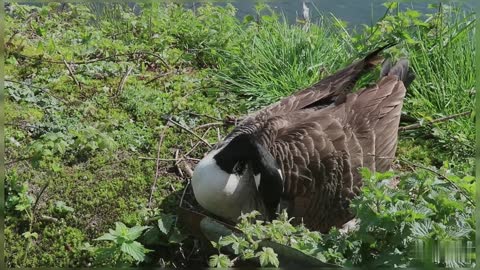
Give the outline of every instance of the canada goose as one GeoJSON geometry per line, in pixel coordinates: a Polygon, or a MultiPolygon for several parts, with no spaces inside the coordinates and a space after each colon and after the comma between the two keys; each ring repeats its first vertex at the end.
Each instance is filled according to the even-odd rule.
{"type": "Polygon", "coordinates": [[[413,79],[413,74],[408,71],[408,60],[402,59],[392,66],[388,60],[383,63],[379,82],[354,93],[349,93],[361,75],[370,70],[384,59],[378,55],[386,46],[372,52],[362,59],[307,88],[281,100],[245,118],[234,130],[197,164],[192,177],[192,185],[195,198],[202,207],[216,215],[235,222],[240,214],[258,210],[268,220],[274,219],[280,209],[286,209],[290,216],[303,222],[308,228],[325,232],[332,226],[340,226],[354,217],[349,208],[349,201],[359,193],[362,182],[358,169],[363,166],[375,171],[389,170],[396,151],[398,126],[406,87],[413,79]]]}

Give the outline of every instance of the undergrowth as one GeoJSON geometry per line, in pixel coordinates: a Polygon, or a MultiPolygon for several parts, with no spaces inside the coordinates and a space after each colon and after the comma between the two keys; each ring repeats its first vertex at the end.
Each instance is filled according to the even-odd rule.
{"type": "MultiPolygon", "coordinates": [[[[432,7],[432,14],[421,14],[412,10],[401,11],[395,4],[388,4],[388,11],[380,21],[357,32],[348,31],[344,23],[331,16],[320,16],[317,22],[303,21],[292,25],[263,5],[259,5],[256,13],[237,21],[233,6],[219,7],[207,4],[193,10],[170,4],[142,3],[138,14],[125,4],[107,4],[104,9],[94,4],[53,3],[37,6],[11,3],[6,6],[5,29],[5,141],[6,147],[5,218],[6,256],[8,267],[63,267],[157,265],[171,267],[200,266],[237,266],[252,259],[263,266],[280,264],[274,249],[256,247],[256,240],[267,237],[324,261],[340,265],[371,266],[383,265],[410,266],[419,263],[411,252],[420,241],[474,240],[472,204],[473,192],[473,114],[437,124],[428,124],[428,120],[472,110],[474,77],[473,17],[449,6],[432,7]],[[253,215],[247,215],[238,225],[245,235],[227,237],[213,246],[190,236],[177,223],[176,209],[187,181],[175,161],[184,155],[191,166],[216,142],[232,128],[218,123],[229,117],[238,117],[281,98],[330,74],[386,41],[398,41],[398,45],[388,51],[393,57],[408,56],[417,78],[408,90],[404,108],[406,114],[424,123],[422,127],[401,132],[395,173],[384,175],[364,174],[366,183],[362,195],[352,204],[360,220],[357,230],[344,234],[335,229],[324,236],[290,224],[286,214],[271,224],[255,223],[253,215]],[[235,253],[227,253],[223,246],[236,245],[235,253]],[[193,129],[212,122],[218,125],[193,129]],[[200,143],[191,130],[205,141],[200,143]]],[[[376,73],[362,79],[360,87],[376,79],[376,73]]],[[[453,267],[465,266],[450,260],[438,264],[453,267]]]]}

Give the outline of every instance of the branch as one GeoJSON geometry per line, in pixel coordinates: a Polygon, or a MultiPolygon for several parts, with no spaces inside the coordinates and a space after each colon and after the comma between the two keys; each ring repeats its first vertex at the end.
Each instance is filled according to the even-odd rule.
{"type": "Polygon", "coordinates": [[[153,192],[156,190],[156,186],[158,179],[159,175],[160,159],[159,160],[161,150],[161,146],[162,146],[166,130],[168,129],[168,125],[166,125],[162,131],[159,137],[158,147],[157,152],[157,156],[156,167],[153,185],[152,185],[149,198],[148,207],[149,209],[151,206],[153,196],[153,192]]]}
{"type": "Polygon", "coordinates": [[[34,213],[35,213],[37,207],[40,199],[43,194],[49,185],[50,183],[50,181],[47,181],[46,183],[41,189],[36,197],[34,204],[32,208],[32,216],[33,214],[34,213]]]}
{"type": "Polygon", "coordinates": [[[131,72],[133,68],[131,65],[127,70],[123,77],[122,78],[117,88],[117,90],[115,94],[114,93],[114,97],[117,97],[123,90],[125,84],[129,75],[131,72]]]}
{"type": "Polygon", "coordinates": [[[464,112],[456,114],[443,117],[435,119],[431,121],[428,121],[426,124],[418,123],[406,126],[400,127],[399,126],[399,131],[403,131],[415,129],[419,128],[426,125],[430,125],[436,123],[448,121],[448,120],[471,114],[473,112],[469,111],[465,111],[467,112],[464,112]]]}
{"type": "Polygon", "coordinates": [[[222,126],[227,124],[223,122],[212,122],[214,123],[209,123],[197,126],[193,129],[198,130],[196,129],[210,128],[216,126],[222,126]]]}
{"type": "Polygon", "coordinates": [[[9,166],[10,165],[21,161],[25,161],[30,159],[33,157],[28,157],[24,158],[20,158],[15,160],[9,161],[4,163],[5,166],[9,166]]]}
{"type": "Polygon", "coordinates": [[[201,140],[204,143],[210,147],[212,147],[212,145],[207,141],[197,134],[188,128],[173,120],[169,117],[168,116],[167,121],[168,121],[177,126],[188,132],[193,135],[197,138],[201,140]]]}
{"type": "MultiPolygon", "coordinates": [[[[200,143],[202,141],[197,141],[189,151],[183,155],[183,159],[185,159],[185,157],[187,157],[190,153],[194,151],[200,143]]],[[[210,129],[209,127],[202,136],[203,139],[206,135],[207,135],[210,130],[210,129]]],[[[181,160],[177,162],[176,165],[178,165],[178,164],[181,160]]]]}
{"type": "Polygon", "coordinates": [[[75,83],[80,89],[81,90],[82,90],[82,86],[80,82],[77,79],[74,73],[74,72],[70,66],[64,58],[63,61],[63,62],[67,69],[71,77],[75,83]]]}
{"type": "Polygon", "coordinates": [[[145,83],[147,85],[160,78],[168,75],[174,72],[175,71],[170,71],[168,72],[162,73],[156,76],[145,83]]]}

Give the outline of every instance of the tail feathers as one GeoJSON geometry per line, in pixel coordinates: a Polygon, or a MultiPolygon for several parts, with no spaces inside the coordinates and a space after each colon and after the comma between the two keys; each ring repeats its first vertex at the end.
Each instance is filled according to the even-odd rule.
{"type": "Polygon", "coordinates": [[[415,74],[409,69],[409,62],[406,58],[402,58],[394,65],[392,67],[391,60],[389,59],[385,60],[382,66],[381,72],[380,73],[380,77],[383,77],[389,75],[393,75],[398,76],[399,79],[404,83],[405,87],[408,87],[412,82],[415,78],[415,74]]]}

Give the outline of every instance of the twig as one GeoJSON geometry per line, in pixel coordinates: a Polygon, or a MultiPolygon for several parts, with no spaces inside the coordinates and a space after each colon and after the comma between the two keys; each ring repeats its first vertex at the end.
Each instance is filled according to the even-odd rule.
{"type": "Polygon", "coordinates": [[[221,139],[220,129],[218,127],[216,128],[218,141],[221,141],[222,137],[221,139]]]}
{"type": "Polygon", "coordinates": [[[71,77],[74,81],[76,85],[81,89],[79,90],[82,90],[82,86],[81,84],[77,79],[74,73],[74,72],[71,67],[64,58],[63,60],[63,64],[64,63],[71,77]]]}
{"type": "Polygon", "coordinates": [[[145,157],[137,157],[140,159],[147,160],[151,160],[166,161],[174,161],[177,159],[171,158],[165,159],[161,158],[145,157]]]}
{"type": "Polygon", "coordinates": [[[189,178],[192,178],[193,174],[193,170],[191,168],[188,164],[188,163],[184,162],[186,161],[184,159],[181,163],[180,161],[179,167],[186,173],[189,178]]]}
{"type": "Polygon", "coordinates": [[[200,117],[206,117],[217,121],[221,121],[223,120],[209,115],[204,114],[200,114],[192,112],[188,112],[188,114],[200,117]]]}
{"type": "Polygon", "coordinates": [[[175,71],[168,71],[170,72],[162,73],[160,74],[151,79],[144,84],[147,85],[160,78],[168,75],[174,72],[175,71]]]}
{"type": "MultiPolygon", "coordinates": [[[[188,178],[187,183],[184,189],[179,203],[179,207],[181,207],[183,204],[184,198],[186,194],[186,192],[191,182],[188,178]]],[[[185,164],[185,162],[181,163],[184,164],[185,164]]],[[[190,172],[187,172],[188,175],[190,172]]],[[[188,166],[188,165],[189,164],[185,165],[188,166]]],[[[188,168],[190,167],[185,167],[188,168]]],[[[192,174],[193,176],[193,171],[192,174]]],[[[191,169],[189,170],[191,171],[191,169]]]]}
{"type": "Polygon", "coordinates": [[[213,146],[210,143],[194,132],[188,128],[173,120],[169,117],[167,120],[173,124],[179,127],[193,135],[197,138],[201,140],[204,143],[210,147],[213,146]]]}
{"type": "MultiPolygon", "coordinates": [[[[175,165],[179,164],[179,149],[176,149],[175,154],[175,160],[177,160],[175,164],[175,165]]],[[[176,166],[177,170],[182,178],[184,178],[183,172],[182,171],[179,166],[176,166]]]]}
{"type": "MultiPolygon", "coordinates": [[[[200,141],[199,141],[197,142],[196,142],[190,150],[189,149],[187,153],[185,153],[184,159],[185,157],[186,156],[187,156],[194,151],[196,147],[200,145],[200,141]]],[[[181,160],[180,160],[174,165],[178,165],[178,162],[179,164],[181,160]]]]}
{"type": "MultiPolygon", "coordinates": [[[[200,141],[197,141],[188,152],[184,154],[184,158],[187,157],[188,160],[189,158],[187,156],[196,149],[196,148],[200,143],[200,141]]],[[[203,139],[206,135],[207,135],[211,128],[208,128],[202,136],[203,139]]],[[[177,161],[175,165],[177,165],[182,161],[180,160],[178,161],[177,161]]]]}
{"type": "Polygon", "coordinates": [[[47,181],[47,182],[42,188],[39,193],[36,197],[35,202],[32,208],[32,216],[35,211],[38,205],[40,199],[47,187],[49,186],[50,182],[51,181],[47,181]]]}
{"type": "Polygon", "coordinates": [[[58,219],[56,218],[45,215],[41,215],[40,217],[40,221],[45,221],[55,223],[59,222],[58,221],[58,219]]]}
{"type": "Polygon", "coordinates": [[[155,173],[154,182],[151,188],[148,205],[148,208],[152,207],[151,206],[153,195],[153,193],[156,189],[156,185],[158,180],[159,174],[159,170],[160,162],[159,158],[161,150],[161,147],[163,143],[165,133],[168,127],[168,125],[166,125],[163,129],[159,137],[158,147],[157,151],[157,155],[156,168],[155,173]]]}
{"type": "Polygon", "coordinates": [[[471,114],[471,111],[466,111],[468,112],[464,112],[456,114],[443,117],[435,119],[431,121],[429,121],[425,124],[418,123],[409,125],[407,126],[399,127],[399,131],[403,131],[415,129],[419,128],[426,125],[430,125],[436,123],[448,121],[448,120],[471,114]]]}
{"type": "Polygon", "coordinates": [[[426,170],[434,174],[441,179],[445,180],[447,182],[457,190],[473,205],[475,205],[475,203],[465,191],[465,190],[461,188],[453,181],[446,176],[430,168],[424,166],[420,164],[418,164],[408,161],[404,159],[400,159],[400,161],[411,165],[411,166],[416,167],[421,169],[426,170]]]}
{"type": "Polygon", "coordinates": [[[6,166],[22,161],[28,160],[32,158],[33,157],[27,157],[25,158],[21,158],[14,160],[6,162],[5,163],[4,165],[6,166]]]}
{"type": "MultiPolygon", "coordinates": [[[[162,158],[160,158],[156,159],[158,158],[148,157],[138,157],[138,159],[147,160],[151,160],[168,161],[178,161],[177,159],[173,158],[168,158],[170,159],[164,158],[166,159],[162,158]]],[[[185,157],[186,156],[182,157],[182,159],[179,159],[181,160],[183,159],[188,160],[198,161],[200,159],[195,158],[185,157]]]]}
{"type": "Polygon", "coordinates": [[[214,123],[209,123],[197,126],[194,128],[195,130],[199,129],[208,128],[216,126],[222,126],[226,124],[223,122],[212,122],[214,123]]]}
{"type": "Polygon", "coordinates": [[[121,92],[122,92],[128,77],[131,72],[133,68],[131,65],[127,70],[123,77],[122,78],[117,88],[117,90],[115,94],[114,95],[115,97],[121,94],[121,92]]]}

